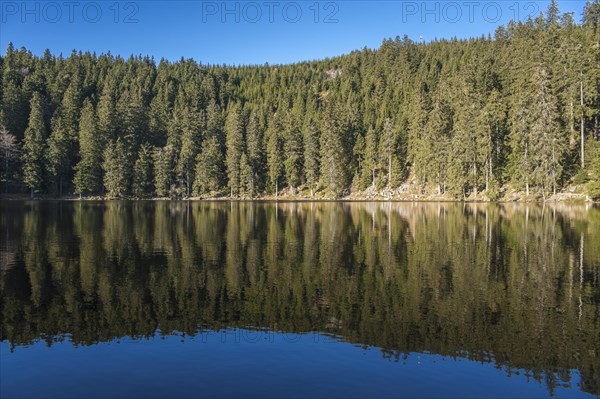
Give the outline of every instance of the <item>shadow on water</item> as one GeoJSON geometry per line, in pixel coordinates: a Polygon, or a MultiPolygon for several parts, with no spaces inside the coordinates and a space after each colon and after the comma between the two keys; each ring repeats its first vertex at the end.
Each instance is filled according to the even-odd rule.
{"type": "Polygon", "coordinates": [[[547,385],[550,395],[556,387],[569,383],[573,371],[580,373],[580,390],[600,396],[600,366],[597,352],[600,347],[600,209],[587,205],[458,204],[450,203],[375,203],[149,202],[31,202],[3,201],[0,219],[0,338],[13,348],[42,339],[50,345],[65,338],[77,345],[91,345],[124,337],[143,338],[172,334],[197,335],[205,331],[253,327],[268,331],[330,334],[350,343],[381,348],[384,357],[397,361],[417,352],[488,362],[508,373],[524,369],[532,378],[547,385]]]}

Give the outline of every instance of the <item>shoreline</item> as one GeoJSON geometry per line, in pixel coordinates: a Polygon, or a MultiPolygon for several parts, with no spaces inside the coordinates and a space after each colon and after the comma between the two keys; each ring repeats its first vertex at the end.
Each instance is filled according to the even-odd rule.
{"type": "Polygon", "coordinates": [[[453,203],[495,203],[499,204],[514,203],[523,203],[542,204],[551,203],[596,204],[600,201],[594,201],[585,194],[563,192],[546,199],[531,195],[529,197],[523,196],[504,197],[492,200],[484,197],[480,197],[461,199],[450,198],[443,195],[400,195],[387,197],[379,196],[350,195],[338,198],[319,196],[289,195],[263,195],[251,197],[198,196],[174,198],[168,197],[151,197],[147,198],[129,197],[89,196],[64,196],[60,197],[46,196],[41,196],[31,199],[29,195],[11,194],[0,194],[0,200],[33,201],[161,201],[228,202],[377,202],[384,203],[388,202],[453,203]]]}

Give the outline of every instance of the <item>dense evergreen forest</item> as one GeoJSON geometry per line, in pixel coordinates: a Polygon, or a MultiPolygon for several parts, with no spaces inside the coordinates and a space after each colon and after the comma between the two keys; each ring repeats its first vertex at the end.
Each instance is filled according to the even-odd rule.
{"type": "Polygon", "coordinates": [[[413,190],[461,198],[499,198],[508,190],[519,190],[529,197],[547,198],[568,186],[579,185],[595,197],[600,197],[600,145],[598,141],[600,108],[600,0],[588,1],[582,17],[561,13],[553,0],[544,15],[499,27],[493,36],[464,40],[450,39],[421,44],[404,37],[384,40],[379,50],[365,49],[331,59],[287,65],[226,66],[204,65],[189,59],[172,62],[134,55],[127,59],[109,54],[98,55],[73,51],[67,58],[46,53],[39,57],[9,44],[5,56],[0,58],[1,80],[0,133],[2,164],[2,191],[50,195],[106,195],[110,197],[153,197],[228,196],[246,198],[275,193],[285,189],[287,193],[339,198],[352,192],[413,190]]]}

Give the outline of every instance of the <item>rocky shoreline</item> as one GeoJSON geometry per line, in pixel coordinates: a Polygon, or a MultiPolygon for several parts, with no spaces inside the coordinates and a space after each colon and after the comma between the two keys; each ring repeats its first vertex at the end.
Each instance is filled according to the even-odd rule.
{"type": "MultiPolygon", "coordinates": [[[[114,198],[100,195],[86,196],[81,197],[74,195],[60,197],[40,196],[35,200],[95,201],[112,200],[183,200],[206,201],[340,201],[369,201],[384,202],[388,201],[409,202],[461,202],[474,203],[478,202],[501,203],[524,203],[591,202],[599,202],[592,200],[581,186],[571,186],[555,195],[544,197],[538,193],[527,196],[525,192],[516,190],[503,189],[497,198],[491,199],[484,193],[477,195],[472,194],[464,198],[457,198],[448,194],[440,194],[428,192],[421,193],[413,188],[402,186],[394,190],[386,189],[378,191],[370,189],[363,191],[351,192],[339,198],[320,191],[312,193],[307,189],[286,189],[279,192],[277,196],[273,194],[261,194],[251,197],[230,197],[224,192],[216,192],[205,196],[175,197],[162,197],[140,198],[134,197],[114,198]]],[[[0,199],[7,200],[26,200],[31,198],[27,195],[21,194],[0,194],[0,199]]]]}

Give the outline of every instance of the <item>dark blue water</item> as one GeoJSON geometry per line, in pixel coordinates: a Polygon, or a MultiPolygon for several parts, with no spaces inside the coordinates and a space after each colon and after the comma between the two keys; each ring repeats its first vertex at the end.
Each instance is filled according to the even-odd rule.
{"type": "MultiPolygon", "coordinates": [[[[130,398],[169,397],[397,397],[508,397],[536,398],[549,396],[545,384],[535,382],[525,370],[514,370],[508,378],[506,371],[486,362],[479,362],[430,354],[411,353],[398,359],[384,357],[379,348],[364,348],[319,334],[290,334],[245,330],[208,331],[194,337],[170,336],[139,339],[126,338],[90,346],[73,346],[68,340],[48,348],[43,341],[9,352],[8,344],[2,342],[2,397],[28,398],[33,397],[97,398],[116,397],[130,398]]],[[[574,371],[570,384],[558,385],[552,393],[557,397],[593,397],[576,391],[581,377],[574,371]]]]}
{"type": "Polygon", "coordinates": [[[600,395],[600,287],[600,210],[587,206],[561,206],[340,203],[71,202],[0,202],[0,398],[362,397],[491,398],[592,397],[600,395]]]}

